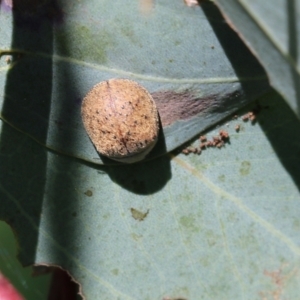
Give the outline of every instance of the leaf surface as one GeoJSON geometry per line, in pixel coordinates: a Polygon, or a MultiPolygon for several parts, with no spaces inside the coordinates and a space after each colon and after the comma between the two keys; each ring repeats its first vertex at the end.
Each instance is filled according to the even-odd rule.
{"type": "Polygon", "coordinates": [[[86,299],[145,299],[268,299],[275,295],[284,299],[298,299],[299,275],[299,177],[300,129],[298,120],[282,98],[274,92],[259,100],[260,112],[252,105],[239,112],[239,119],[229,119],[207,133],[209,140],[219,134],[220,129],[228,130],[230,138],[222,149],[209,148],[198,155],[168,152],[251,101],[269,88],[265,72],[232,30],[228,27],[212,3],[189,9],[179,2],[160,1],[148,17],[140,14],[137,3],[130,1],[81,1],[42,2],[41,6],[16,8],[14,14],[3,0],[0,21],[1,48],[14,52],[2,52],[0,84],[3,91],[0,154],[0,218],[6,220],[16,232],[20,248],[20,261],[26,265],[35,263],[60,266],[69,271],[81,287],[86,299]],[[96,83],[111,77],[124,77],[136,80],[148,88],[158,103],[163,127],[161,141],[151,160],[131,165],[103,165],[82,127],[80,116],[80,103],[87,91],[96,83]],[[250,110],[259,113],[253,125],[240,117],[250,110]],[[12,63],[7,65],[4,59],[7,53],[12,55],[12,63]]]}

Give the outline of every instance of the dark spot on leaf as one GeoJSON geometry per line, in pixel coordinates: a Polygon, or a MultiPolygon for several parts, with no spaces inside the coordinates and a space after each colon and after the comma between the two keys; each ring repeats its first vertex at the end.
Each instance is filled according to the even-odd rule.
{"type": "Polygon", "coordinates": [[[213,107],[217,100],[217,95],[212,95],[202,98],[197,96],[195,92],[188,90],[181,92],[163,91],[152,93],[152,97],[156,103],[160,116],[161,121],[163,126],[167,126],[179,120],[189,119],[195,116],[201,112],[213,107]]]}
{"type": "Polygon", "coordinates": [[[91,197],[93,194],[94,193],[90,190],[86,190],[88,191],[84,192],[85,195],[89,197],[91,197]]]}
{"type": "Polygon", "coordinates": [[[131,210],[132,217],[136,220],[141,221],[143,221],[145,219],[149,212],[149,209],[144,213],[134,208],[129,209],[131,210]]]}

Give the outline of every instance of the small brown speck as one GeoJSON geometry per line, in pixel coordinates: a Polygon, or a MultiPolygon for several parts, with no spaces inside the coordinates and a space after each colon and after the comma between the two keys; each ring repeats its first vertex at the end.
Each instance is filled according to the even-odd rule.
{"type": "Polygon", "coordinates": [[[11,56],[6,56],[5,61],[8,65],[9,64],[13,61],[12,60],[11,56]]]}
{"type": "Polygon", "coordinates": [[[226,140],[230,137],[229,136],[228,132],[224,130],[220,130],[219,132],[219,136],[220,136],[222,140],[226,140]]]}
{"type": "Polygon", "coordinates": [[[213,141],[207,141],[206,143],[206,147],[213,147],[214,145],[213,141]]]}
{"type": "Polygon", "coordinates": [[[199,138],[201,142],[205,142],[207,139],[207,138],[204,134],[203,136],[199,136],[201,137],[199,138]]]}
{"type": "Polygon", "coordinates": [[[240,131],[240,125],[238,123],[235,127],[235,131],[238,132],[240,131]]]}
{"type": "Polygon", "coordinates": [[[249,119],[249,117],[247,113],[246,115],[242,116],[242,120],[245,122],[247,122],[249,119]]]}
{"type": "Polygon", "coordinates": [[[200,143],[200,148],[202,149],[206,149],[207,145],[204,141],[203,143],[200,143]]]}
{"type": "Polygon", "coordinates": [[[217,143],[216,146],[218,148],[220,148],[224,146],[224,142],[222,141],[221,141],[217,143]]]}
{"type": "Polygon", "coordinates": [[[214,136],[213,139],[214,146],[217,146],[215,145],[221,141],[221,138],[218,136],[214,136]]]}
{"type": "Polygon", "coordinates": [[[143,221],[147,216],[149,212],[149,209],[144,213],[134,208],[132,208],[130,209],[132,217],[136,220],[139,221],[143,221]]]}
{"type": "Polygon", "coordinates": [[[186,155],[191,154],[189,153],[199,154],[201,153],[201,149],[196,147],[190,146],[188,147],[187,147],[181,150],[181,154],[182,153],[186,155]]]}
{"type": "Polygon", "coordinates": [[[195,147],[190,146],[189,149],[190,153],[196,153],[197,152],[197,148],[195,147]]]}
{"type": "Polygon", "coordinates": [[[94,193],[90,190],[86,190],[88,191],[84,192],[85,195],[89,197],[91,197],[93,194],[94,193]]]}
{"type": "Polygon", "coordinates": [[[154,5],[154,0],[140,0],[140,9],[141,13],[145,15],[149,15],[153,9],[154,5]]]}
{"type": "Polygon", "coordinates": [[[183,148],[181,152],[186,155],[188,155],[190,153],[188,149],[186,147],[184,150],[183,148]]]}
{"type": "Polygon", "coordinates": [[[251,122],[252,122],[256,120],[256,114],[252,111],[248,113],[248,117],[251,122]]]}

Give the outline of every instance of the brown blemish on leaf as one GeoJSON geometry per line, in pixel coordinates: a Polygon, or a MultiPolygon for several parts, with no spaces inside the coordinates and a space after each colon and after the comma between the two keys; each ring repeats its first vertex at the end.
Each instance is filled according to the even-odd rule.
{"type": "Polygon", "coordinates": [[[141,221],[143,221],[145,219],[149,212],[149,209],[144,213],[134,208],[129,209],[131,210],[132,217],[136,220],[141,221]]]}
{"type": "Polygon", "coordinates": [[[286,274],[284,274],[283,270],[285,266],[284,266],[282,267],[281,267],[277,270],[273,271],[269,271],[265,270],[264,275],[270,278],[274,287],[273,289],[267,291],[263,291],[259,293],[262,299],[267,299],[278,300],[285,299],[284,294],[284,289],[287,283],[290,279],[290,278],[294,276],[297,272],[295,269],[286,274]]]}
{"type": "Polygon", "coordinates": [[[152,12],[154,5],[154,0],[140,0],[140,12],[144,15],[148,15],[152,12]]]}
{"type": "Polygon", "coordinates": [[[200,142],[204,142],[208,140],[207,139],[206,135],[201,135],[199,138],[200,142]]]}
{"type": "Polygon", "coordinates": [[[219,135],[222,140],[225,141],[229,139],[229,135],[227,131],[222,129],[222,130],[219,131],[219,135]]]}
{"type": "Polygon", "coordinates": [[[201,112],[211,107],[215,103],[216,99],[216,95],[212,95],[207,97],[201,98],[195,95],[193,92],[187,90],[182,92],[167,91],[153,92],[152,96],[155,102],[159,112],[161,121],[163,127],[170,125],[178,120],[182,120],[189,119],[195,116],[201,112]]]}
{"type": "Polygon", "coordinates": [[[90,190],[86,190],[88,191],[84,192],[85,195],[89,197],[91,197],[93,194],[94,193],[90,190]]]}

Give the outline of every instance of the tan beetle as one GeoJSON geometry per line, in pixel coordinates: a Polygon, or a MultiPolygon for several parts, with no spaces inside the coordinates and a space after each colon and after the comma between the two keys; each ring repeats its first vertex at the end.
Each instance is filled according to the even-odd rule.
{"type": "Polygon", "coordinates": [[[159,130],[159,117],[155,102],[149,92],[135,81],[124,79],[112,79],[98,83],[92,88],[84,98],[81,109],[81,113],[84,126],[91,140],[99,153],[116,161],[127,163],[133,163],[142,160],[153,148],[157,142],[159,130]]]}

